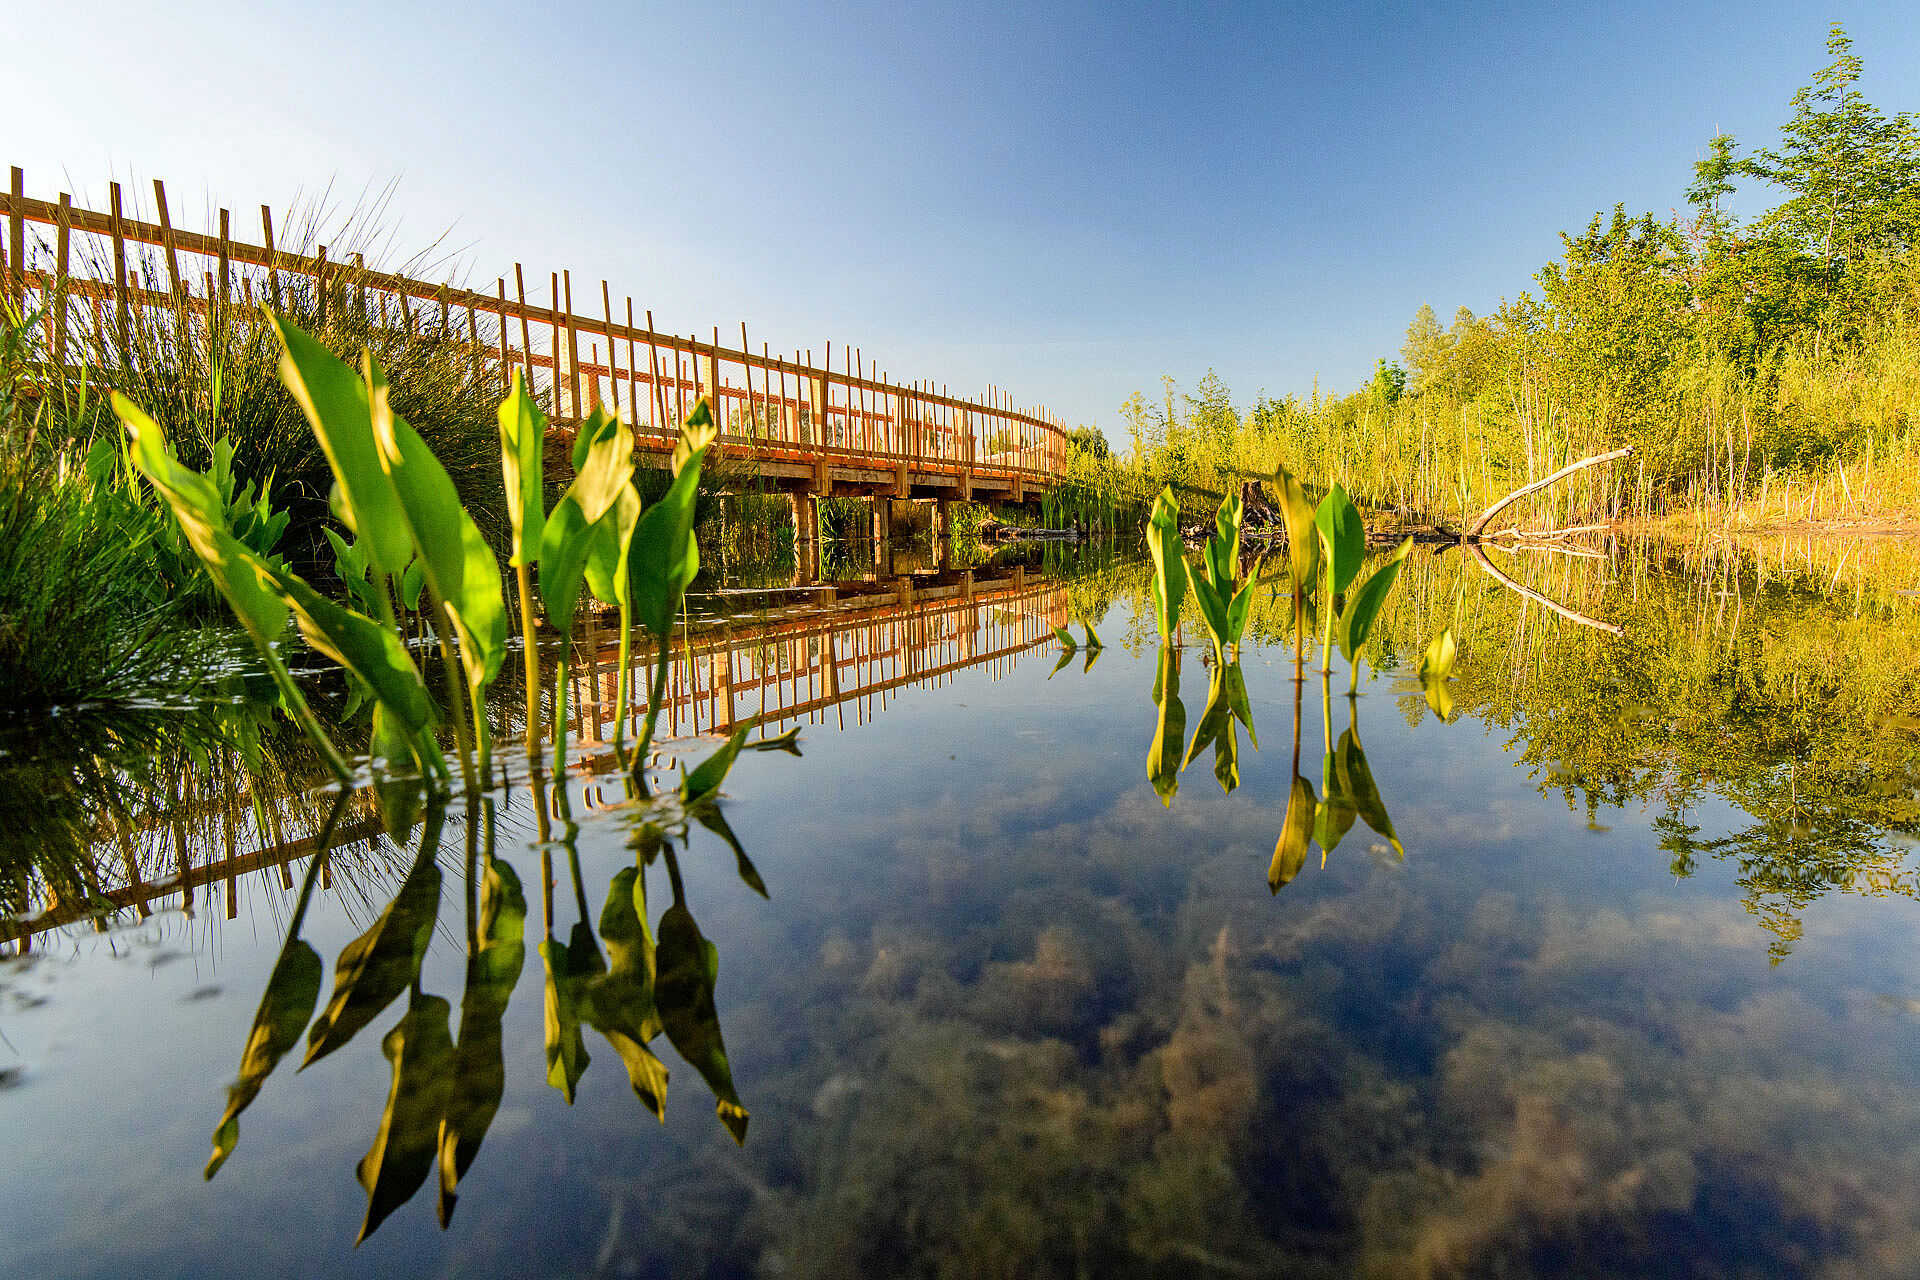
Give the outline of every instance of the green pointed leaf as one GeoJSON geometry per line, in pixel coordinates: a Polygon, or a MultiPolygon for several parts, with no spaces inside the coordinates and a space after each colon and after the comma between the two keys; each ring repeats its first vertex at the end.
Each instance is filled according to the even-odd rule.
{"type": "Polygon", "coordinates": [[[1155,567],[1152,592],[1160,638],[1164,643],[1172,640],[1177,632],[1183,597],[1186,590],[1188,575],[1184,562],[1185,552],[1179,528],[1180,507],[1171,486],[1167,486],[1155,501],[1147,534],[1148,548],[1155,567]]]}
{"type": "Polygon", "coordinates": [[[233,1151],[239,1136],[238,1118],[260,1091],[278,1061],[297,1043],[316,1007],[322,982],[322,959],[312,947],[294,935],[286,940],[263,994],[241,1060],[238,1079],[228,1088],[228,1103],[212,1137],[214,1151],[203,1173],[210,1180],[233,1151]]]}
{"type": "Polygon", "coordinates": [[[482,690],[496,677],[504,659],[507,629],[499,568],[494,555],[463,506],[447,472],[409,424],[391,410],[388,387],[382,369],[369,353],[365,360],[372,433],[380,462],[398,499],[402,518],[423,569],[426,589],[447,608],[460,639],[460,656],[470,687],[482,690]]]}
{"type": "Polygon", "coordinates": [[[444,1116],[438,1136],[439,1218],[443,1229],[448,1225],[457,1199],[458,1182],[472,1163],[504,1095],[505,1073],[502,1021],[525,962],[524,927],[527,908],[522,887],[510,865],[489,855],[484,859],[476,949],[468,958],[457,1045],[444,1116]]]}
{"type": "Polygon", "coordinates": [[[663,497],[643,512],[634,532],[630,563],[635,616],[658,638],[668,637],[685,593],[699,570],[699,553],[693,530],[693,517],[704,450],[693,450],[663,497]]]}
{"type": "Polygon", "coordinates": [[[591,548],[593,529],[572,492],[562,496],[545,522],[538,564],[539,594],[548,622],[564,636],[571,636],[586,564],[591,548]]]}
{"type": "Polygon", "coordinates": [[[1237,648],[1243,638],[1250,613],[1256,587],[1260,582],[1260,569],[1264,561],[1258,560],[1247,580],[1232,597],[1226,607],[1226,625],[1229,644],[1237,648]]]}
{"type": "Polygon", "coordinates": [[[1418,670],[1426,701],[1436,716],[1444,723],[1452,719],[1454,704],[1447,684],[1457,659],[1457,645],[1449,627],[1431,642],[1423,654],[1418,670]]]}
{"type": "Polygon", "coordinates": [[[426,584],[425,562],[416,557],[408,566],[402,577],[401,588],[401,601],[405,608],[412,611],[419,610],[421,597],[426,584]]]}
{"type": "Polygon", "coordinates": [[[1424,679],[1446,680],[1450,677],[1457,660],[1457,645],[1450,628],[1443,630],[1425,649],[1418,667],[1418,674],[1424,679]]]}
{"type": "Polygon", "coordinates": [[[1203,555],[1204,568],[1209,582],[1223,599],[1231,595],[1237,578],[1241,540],[1241,526],[1244,514],[1242,498],[1237,491],[1227,495],[1216,514],[1215,532],[1208,540],[1203,555]]]}
{"type": "Polygon", "coordinates": [[[289,610],[270,584],[267,562],[252,554],[232,534],[223,500],[211,479],[177,462],[162,427],[118,392],[112,394],[113,407],[129,432],[131,461],[166,503],[221,594],[258,645],[268,645],[284,630],[289,610]]]}
{"type": "Polygon", "coordinates": [[[336,961],[333,997],[310,1029],[303,1070],[346,1043],[403,992],[417,978],[437,915],[441,876],[436,860],[443,813],[436,811],[426,821],[419,855],[392,902],[368,930],[345,947],[336,961]]]}
{"type": "Polygon", "coordinates": [[[1344,593],[1361,566],[1365,555],[1365,529],[1360,514],[1341,485],[1335,482],[1315,512],[1315,526],[1326,562],[1329,595],[1344,593]]]}
{"type": "Polygon", "coordinates": [[[544,453],[548,421],[526,390],[522,370],[516,369],[506,398],[501,402],[497,413],[502,449],[502,468],[508,515],[512,531],[511,566],[529,565],[539,557],[545,521],[544,498],[544,453]]]}
{"type": "Polygon", "coordinates": [[[1228,621],[1226,607],[1218,594],[1202,572],[1196,572],[1191,564],[1183,564],[1194,599],[1216,648],[1223,648],[1228,642],[1228,621]]]}
{"type": "Polygon", "coordinates": [[[1073,649],[1063,649],[1060,653],[1054,668],[1049,673],[1047,678],[1050,679],[1061,671],[1070,666],[1076,656],[1077,650],[1073,649]]]}
{"type": "Polygon", "coordinates": [[[629,605],[631,586],[629,564],[634,532],[641,513],[641,500],[630,482],[618,494],[614,502],[592,528],[584,570],[584,579],[591,594],[606,605],[621,608],[629,605]]]}
{"type": "Polygon", "coordinates": [[[691,806],[714,794],[722,784],[744,743],[746,736],[758,722],[758,716],[754,716],[738,725],[727,741],[681,781],[680,794],[683,805],[691,806]]]}
{"type": "Polygon", "coordinates": [[[1066,628],[1058,625],[1053,625],[1052,630],[1062,647],[1069,656],[1079,648],[1078,644],[1066,628]]]}
{"type": "Polygon", "coordinates": [[[1295,588],[1303,593],[1311,590],[1318,566],[1319,541],[1314,522],[1315,512],[1298,480],[1283,466],[1277,469],[1274,481],[1279,507],[1287,532],[1289,565],[1295,588]]]}
{"type": "Polygon", "coordinates": [[[716,1097],[718,1116],[738,1143],[744,1143],[749,1116],[735,1091],[713,996],[718,964],[717,950],[704,938],[684,905],[677,901],[664,914],[660,924],[657,960],[656,998],[664,1031],[678,1053],[703,1076],[716,1097]]]}
{"type": "Polygon", "coordinates": [[[405,845],[424,808],[425,792],[420,776],[423,766],[416,756],[417,734],[411,732],[381,703],[375,702],[369,750],[376,806],[384,828],[395,845],[405,845]]]}
{"type": "Polygon", "coordinates": [[[1340,629],[1342,650],[1351,664],[1363,646],[1396,581],[1398,572],[1411,550],[1412,538],[1406,538],[1351,597],[1344,612],[1340,629]]]}
{"type": "Polygon", "coordinates": [[[271,578],[284,602],[291,607],[302,636],[315,648],[352,671],[424,751],[430,739],[425,732],[438,720],[433,703],[403,644],[393,631],[375,620],[328,601],[297,577],[283,570],[270,570],[271,578]]]}
{"type": "Polygon", "coordinates": [[[1102,643],[1089,622],[1083,620],[1082,624],[1086,638],[1086,647],[1090,650],[1097,651],[1103,648],[1102,643]]]}
{"type": "Polygon", "coordinates": [[[455,1050],[449,1032],[450,1004],[437,996],[415,995],[403,1020],[382,1040],[382,1050],[393,1068],[390,1092],[374,1142],[356,1168],[357,1178],[368,1193],[368,1207],[356,1245],[365,1240],[390,1214],[418,1190],[435,1164],[455,1050]]]}
{"type": "Polygon", "coordinates": [[[713,416],[709,399],[703,395],[690,411],[682,425],[679,439],[670,459],[671,473],[677,479],[690,461],[696,461],[718,437],[718,427],[713,416]]]}
{"type": "Polygon", "coordinates": [[[398,497],[383,465],[375,438],[367,385],[361,376],[317,341],[270,310],[266,312],[283,346],[281,377],[304,412],[327,457],[337,481],[340,505],[367,552],[372,571],[388,575],[401,572],[415,550],[398,497]]]}

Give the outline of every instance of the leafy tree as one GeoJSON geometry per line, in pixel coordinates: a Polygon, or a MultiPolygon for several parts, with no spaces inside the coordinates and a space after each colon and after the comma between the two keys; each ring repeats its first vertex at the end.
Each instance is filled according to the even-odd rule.
{"type": "Polygon", "coordinates": [[[1422,394],[1444,382],[1448,369],[1452,347],[1452,337],[1439,323],[1431,305],[1423,304],[1410,324],[1401,351],[1408,374],[1410,389],[1417,394],[1422,394]]]}
{"type": "Polygon", "coordinates": [[[1920,232],[1920,126],[1911,112],[1887,117],[1867,102],[1857,87],[1864,66],[1840,24],[1833,25],[1826,47],[1834,59],[1791,99],[1796,114],[1783,128],[1780,147],[1758,151],[1743,164],[1745,171],[1785,189],[1790,196],[1760,219],[1761,228],[1780,231],[1827,262],[1850,261],[1870,253],[1901,253],[1913,247],[1920,232]]]}
{"type": "Polygon", "coordinates": [[[1404,369],[1382,358],[1376,361],[1376,369],[1369,390],[1370,395],[1388,405],[1398,402],[1406,390],[1407,376],[1404,369]]]}

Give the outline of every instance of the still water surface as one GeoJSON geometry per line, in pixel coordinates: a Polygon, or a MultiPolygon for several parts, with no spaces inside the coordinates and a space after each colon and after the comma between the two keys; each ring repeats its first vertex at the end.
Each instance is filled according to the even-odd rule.
{"type": "MultiPolygon", "coordinates": [[[[216,1180],[202,1181],[209,1142],[311,859],[294,856],[199,883],[185,911],[159,834],[149,904],[28,934],[15,922],[0,967],[0,1271],[21,1276],[1920,1275],[1920,911],[1914,875],[1920,733],[1920,577],[1898,553],[1778,548],[1503,559],[1514,576],[1579,612],[1625,624],[1617,639],[1524,602],[1451,552],[1415,557],[1359,698],[1295,673],[1284,599],[1265,607],[1239,660],[1254,735],[1235,727],[1237,777],[1204,743],[1166,804],[1148,778],[1164,672],[1139,565],[1073,561],[838,600],[800,601],[700,633],[677,683],[675,762],[698,762],[733,720],[768,706],[767,733],[800,725],[799,755],[746,752],[727,780],[723,816],[767,890],[754,892],[724,839],[697,821],[659,853],[662,816],[603,774],[573,771],[546,824],[522,773],[480,811],[336,850],[300,930],[327,966],[380,915],[437,832],[438,914],[418,986],[302,1073],[299,1046],[267,1080],[216,1180]],[[354,1171],[379,1132],[392,1078],[380,1039],[438,995],[459,1038],[469,980],[468,859],[490,827],[494,852],[525,886],[525,956],[501,1019],[499,1102],[443,1232],[433,1176],[355,1249],[369,1200],[354,1171]],[[573,1104],[549,1083],[547,973],[585,915],[617,962],[602,906],[644,853],[653,926],[678,898],[718,952],[716,1015],[749,1128],[736,1147],[701,1076],[660,1038],[651,1045],[672,1073],[663,1126],[638,1099],[614,1045],[590,1028],[573,1104]],[[1360,740],[1390,831],[1364,812],[1275,892],[1268,879],[1297,771],[1315,799],[1351,775],[1360,740]],[[1436,716],[1407,667],[1441,625],[1463,643],[1451,723],[1436,716]],[[1091,618],[1107,647],[1057,668],[1051,622],[1091,618]],[[542,853],[555,883],[543,922],[542,853]]],[[[80,788],[59,803],[88,811],[76,825],[16,799],[5,841],[9,909],[47,913],[61,831],[93,841],[94,894],[129,884],[99,796],[80,788]]],[[[1174,656],[1187,735],[1205,723],[1213,659],[1197,634],[1174,656]]],[[[211,859],[249,851],[206,815],[173,831],[211,859]]],[[[29,786],[33,747],[13,738],[5,767],[29,786]]]]}

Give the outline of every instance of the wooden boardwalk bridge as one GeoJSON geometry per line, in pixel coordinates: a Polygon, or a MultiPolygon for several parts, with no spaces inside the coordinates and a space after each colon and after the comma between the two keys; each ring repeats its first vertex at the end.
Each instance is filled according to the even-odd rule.
{"type": "MultiPolygon", "coordinates": [[[[0,272],[8,300],[44,326],[51,376],[63,378],[90,364],[104,369],[129,327],[163,315],[169,323],[212,325],[297,296],[316,308],[354,307],[371,322],[446,344],[507,385],[514,370],[523,371],[561,429],[604,404],[632,422],[642,458],[663,466],[683,415],[702,394],[711,397],[721,427],[721,452],[760,483],[801,500],[834,494],[896,499],[1029,501],[1053,482],[1066,462],[1066,438],[1061,422],[1043,408],[1019,408],[997,387],[976,398],[956,397],[929,381],[899,382],[847,344],[777,355],[764,342],[756,353],[742,323],[737,347],[715,326],[708,335],[664,333],[626,295],[619,310],[605,279],[595,292],[582,280],[578,311],[571,272],[554,270],[531,286],[520,263],[488,293],[368,268],[358,253],[330,255],[326,244],[276,245],[274,214],[261,205],[259,244],[233,235],[230,210],[218,209],[213,232],[193,232],[174,224],[163,182],[153,181],[154,222],[136,216],[118,182],[109,184],[106,211],[82,208],[64,191],[51,200],[26,195],[24,172],[16,166],[0,206],[7,220],[0,272]]],[[[876,502],[876,533],[886,532],[886,502],[876,502]]]]}
{"type": "MultiPolygon", "coordinates": [[[[758,716],[769,734],[791,725],[862,725],[910,690],[951,683],[963,672],[981,668],[995,681],[1012,672],[1021,658],[1052,639],[1052,625],[1066,623],[1071,613],[1066,584],[1011,569],[948,570],[894,578],[825,583],[786,589],[789,601],[758,613],[691,621],[685,642],[676,642],[662,713],[663,763],[689,739],[730,733],[745,717],[758,716]]],[[[90,885],[84,897],[46,893],[25,919],[0,919],[0,945],[19,955],[33,949],[35,936],[91,920],[101,930],[114,912],[132,912],[140,919],[173,905],[191,914],[199,893],[231,919],[238,916],[243,877],[260,876],[249,892],[288,894],[296,880],[291,864],[313,852],[311,838],[294,838],[250,849],[234,829],[251,827],[246,797],[227,796],[232,812],[172,799],[176,810],[154,814],[131,830],[103,831],[70,882],[90,885]]],[[[575,642],[584,648],[570,695],[576,736],[586,743],[611,739],[617,645],[588,627],[575,642]]],[[[383,829],[362,792],[342,822],[335,850],[382,849],[383,829]]],[[[612,752],[587,750],[576,757],[576,769],[591,775],[613,765],[612,752]]],[[[637,645],[633,657],[643,689],[654,658],[649,648],[637,645]]],[[[597,788],[589,784],[586,801],[598,804],[597,788]]],[[[321,885],[331,891],[334,878],[330,868],[321,885]]]]}

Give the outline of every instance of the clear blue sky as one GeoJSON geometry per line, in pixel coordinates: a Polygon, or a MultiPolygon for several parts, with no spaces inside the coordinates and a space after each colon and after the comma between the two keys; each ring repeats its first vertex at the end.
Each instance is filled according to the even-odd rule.
{"type": "Polygon", "coordinates": [[[1559,250],[1558,233],[1617,203],[1663,213],[1681,202],[1692,162],[1718,128],[1750,145],[1774,141],[1791,95],[1824,62],[1828,23],[1845,22],[1867,64],[1866,95],[1886,112],[1920,108],[1920,4],[1511,4],[817,4],[519,5],[66,2],[13,8],[0,47],[0,161],[26,167],[30,193],[103,192],[107,177],[163,178],[193,224],[215,203],[247,211],[331,184],[336,197],[399,179],[387,220],[403,250],[449,230],[472,282],[487,286],[519,258],[539,280],[558,267],[630,294],[667,329],[749,334],[780,349],[856,343],[898,379],[929,378],[970,394],[988,382],[1122,439],[1117,405],[1135,388],[1156,395],[1164,373],[1189,390],[1211,366],[1244,404],[1258,394],[1350,389],[1397,348],[1417,307],[1492,309],[1559,250]]]}

